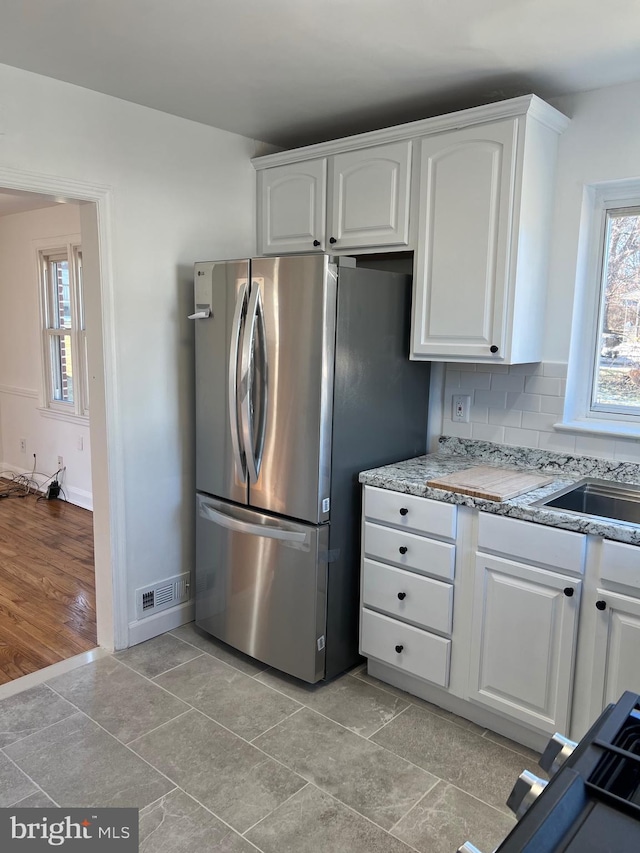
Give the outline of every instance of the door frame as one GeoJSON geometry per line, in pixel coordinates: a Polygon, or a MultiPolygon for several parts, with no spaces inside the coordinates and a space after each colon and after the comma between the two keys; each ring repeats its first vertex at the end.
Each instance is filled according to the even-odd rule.
{"type": "Polygon", "coordinates": [[[93,203],[95,212],[95,240],[97,244],[99,279],[86,281],[85,296],[88,315],[94,315],[100,333],[93,335],[94,348],[88,335],[89,372],[91,377],[91,405],[90,422],[96,588],[97,641],[99,646],[109,651],[128,647],[127,593],[124,504],[122,498],[124,491],[123,447],[118,428],[119,406],[112,257],[112,209],[113,187],[22,170],[0,167],[0,187],[51,195],[70,200],[93,203]]]}

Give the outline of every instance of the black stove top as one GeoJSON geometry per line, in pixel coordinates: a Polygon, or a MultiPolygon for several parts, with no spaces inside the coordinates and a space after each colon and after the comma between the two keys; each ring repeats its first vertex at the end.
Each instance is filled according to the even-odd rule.
{"type": "Polygon", "coordinates": [[[616,703],[607,708],[555,774],[512,831],[497,849],[496,853],[623,853],[627,851],[640,851],[640,695],[628,692],[616,703]]]}

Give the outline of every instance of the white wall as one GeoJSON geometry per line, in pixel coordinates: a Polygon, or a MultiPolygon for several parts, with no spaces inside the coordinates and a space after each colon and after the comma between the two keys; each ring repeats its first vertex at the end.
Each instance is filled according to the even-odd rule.
{"type": "Polygon", "coordinates": [[[640,177],[640,86],[640,82],[555,99],[552,104],[571,118],[571,124],[560,138],[546,315],[546,332],[543,353],[544,364],[494,369],[447,365],[442,430],[444,434],[487,439],[503,443],[531,446],[606,458],[640,462],[640,442],[632,439],[615,439],[553,430],[552,420],[559,421],[564,399],[566,370],[570,343],[574,294],[578,278],[578,251],[584,186],[596,183],[640,177]],[[451,420],[451,394],[462,392],[469,389],[476,404],[469,424],[454,424],[451,420]],[[521,398],[515,392],[525,392],[539,384],[536,376],[556,380],[562,384],[546,383],[553,393],[533,392],[533,398],[521,398]],[[512,393],[503,397],[507,384],[512,393]]]}
{"type": "Polygon", "coordinates": [[[0,66],[0,166],[111,187],[111,214],[115,375],[109,378],[116,384],[115,440],[121,452],[124,539],[122,555],[127,570],[127,602],[130,620],[135,619],[134,588],[192,568],[194,555],[193,328],[186,317],[192,306],[192,265],[195,260],[246,256],[254,252],[255,176],[249,158],[260,152],[251,140],[7,66],[0,66]]]}
{"type": "Polygon", "coordinates": [[[77,421],[73,423],[45,416],[39,409],[42,400],[41,339],[39,305],[39,286],[36,263],[36,243],[64,238],[80,234],[79,208],[74,203],[0,217],[0,423],[2,468],[21,472],[33,469],[33,453],[37,459],[37,471],[50,476],[57,470],[57,456],[63,456],[65,468],[63,487],[67,499],[88,509],[92,509],[90,451],[90,433],[88,425],[77,421]],[[20,438],[26,439],[26,454],[20,451],[20,438]]]}

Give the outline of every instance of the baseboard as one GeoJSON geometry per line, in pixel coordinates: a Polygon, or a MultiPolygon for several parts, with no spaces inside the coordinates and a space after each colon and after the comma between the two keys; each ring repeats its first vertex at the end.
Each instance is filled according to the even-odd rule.
{"type": "MultiPolygon", "coordinates": [[[[92,492],[66,485],[62,482],[62,490],[68,502],[75,505],[93,512],[93,499],[92,492]]],[[[2,462],[1,467],[3,472],[9,472],[20,475],[26,475],[33,478],[38,483],[38,487],[45,495],[46,491],[46,485],[51,480],[43,475],[36,474],[32,475],[32,469],[25,469],[12,464],[2,462]]]]}
{"type": "Polygon", "coordinates": [[[129,647],[136,645],[194,620],[195,616],[195,601],[188,601],[144,619],[134,621],[129,623],[129,647]]]}
{"type": "Polygon", "coordinates": [[[68,487],[63,484],[62,488],[68,502],[93,512],[93,496],[91,492],[73,487],[68,487]]]}

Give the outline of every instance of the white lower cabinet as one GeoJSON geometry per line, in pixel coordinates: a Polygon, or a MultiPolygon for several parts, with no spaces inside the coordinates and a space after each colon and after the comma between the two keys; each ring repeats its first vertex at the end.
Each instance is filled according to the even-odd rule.
{"type": "Polygon", "coordinates": [[[415,573],[367,559],[364,560],[362,600],[364,606],[378,610],[390,616],[422,626],[428,625],[434,630],[444,634],[450,634],[452,627],[453,605],[453,588],[452,584],[421,576],[415,573]]]}
{"type": "Polygon", "coordinates": [[[577,627],[581,580],[509,560],[477,553],[473,603],[469,689],[469,698],[539,730],[551,733],[568,730],[572,677],[575,658],[577,627]]]}
{"type": "Polygon", "coordinates": [[[375,675],[484,726],[540,748],[541,739],[557,731],[579,739],[607,705],[618,700],[624,691],[640,692],[640,547],[373,487],[366,487],[364,500],[361,621],[361,653],[371,659],[375,675]]]}
{"type": "Polygon", "coordinates": [[[362,654],[437,686],[447,688],[449,684],[454,597],[455,545],[450,540],[455,537],[457,507],[418,497],[365,486],[362,552],[360,650],[362,654]]]}
{"type": "Polygon", "coordinates": [[[361,621],[361,653],[366,656],[375,658],[442,687],[447,687],[449,682],[449,669],[451,641],[444,638],[367,609],[363,609],[361,621]]]}
{"type": "Polygon", "coordinates": [[[594,640],[594,647],[592,703],[592,716],[600,712],[608,703],[617,701],[624,691],[628,690],[640,693],[640,599],[604,590],[598,588],[596,601],[597,619],[594,640]]]}

